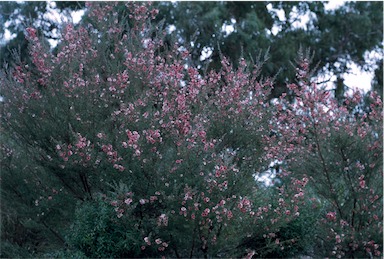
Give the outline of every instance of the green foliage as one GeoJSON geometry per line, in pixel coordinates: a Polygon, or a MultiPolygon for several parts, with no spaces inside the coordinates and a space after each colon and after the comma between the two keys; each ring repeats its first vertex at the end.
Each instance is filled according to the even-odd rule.
{"type": "Polygon", "coordinates": [[[1,258],[27,258],[32,257],[32,253],[26,248],[18,245],[17,243],[8,241],[2,241],[1,244],[1,250],[0,254],[1,258]]]}
{"type": "Polygon", "coordinates": [[[294,239],[296,241],[289,244],[282,249],[277,249],[269,254],[268,253],[268,257],[290,258],[296,256],[299,254],[315,255],[312,253],[313,249],[319,241],[318,241],[316,236],[318,232],[317,226],[318,222],[321,217],[320,211],[320,207],[310,203],[304,207],[300,211],[300,216],[280,229],[276,234],[283,240],[290,240],[294,239]]]}
{"type": "Polygon", "coordinates": [[[141,242],[140,233],[135,231],[134,224],[122,221],[116,217],[116,213],[113,208],[100,198],[95,201],[78,204],[75,214],[74,222],[67,236],[68,242],[70,249],[81,251],[85,256],[93,258],[111,258],[109,257],[132,258],[137,257],[140,253],[140,246],[141,242]]]}
{"type": "Polygon", "coordinates": [[[47,251],[62,246],[64,240],[59,232],[67,227],[72,216],[71,210],[75,207],[71,205],[74,201],[63,188],[61,188],[60,183],[53,178],[47,170],[34,161],[33,157],[23,147],[19,145],[7,134],[1,135],[1,146],[0,144],[1,158],[0,162],[1,170],[1,241],[5,247],[11,247],[2,249],[5,257],[22,256],[23,251],[27,251],[29,256],[33,256],[43,251],[47,251]],[[20,253],[11,254],[19,249],[20,253]],[[61,204],[67,204],[63,208],[61,204]],[[14,244],[15,249],[11,248],[14,244]]]}

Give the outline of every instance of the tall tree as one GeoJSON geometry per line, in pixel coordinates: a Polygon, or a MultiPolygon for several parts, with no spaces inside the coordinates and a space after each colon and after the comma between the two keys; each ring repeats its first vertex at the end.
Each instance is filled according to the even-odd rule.
{"type": "Polygon", "coordinates": [[[71,11],[75,11],[84,8],[84,2],[72,1],[59,1],[55,2],[37,1],[18,2],[16,1],[4,1],[0,3],[0,24],[0,37],[3,41],[0,47],[0,58],[1,64],[14,62],[16,56],[22,59],[28,58],[28,43],[25,37],[25,29],[30,26],[36,27],[44,38],[48,40],[49,39],[57,40],[61,22],[59,18],[52,13],[52,11],[58,13],[63,16],[69,18],[71,11]],[[10,32],[12,39],[6,42],[5,35],[6,29],[10,32]],[[15,56],[15,51],[19,53],[15,56]]]}
{"type": "Polygon", "coordinates": [[[362,68],[367,69],[366,53],[375,50],[382,54],[383,30],[383,5],[379,2],[348,2],[334,10],[325,10],[325,2],[225,2],[193,2],[157,3],[160,10],[160,19],[165,19],[167,24],[174,25],[176,29],[175,33],[184,43],[193,49],[193,60],[204,69],[207,65],[211,68],[219,67],[220,52],[229,57],[234,61],[238,60],[241,56],[248,57],[248,53],[253,57],[257,56],[260,51],[264,52],[269,49],[270,58],[263,69],[263,74],[270,76],[276,75],[277,86],[274,90],[274,97],[279,96],[282,91],[286,91],[286,82],[292,80],[295,76],[295,72],[290,63],[296,56],[297,51],[301,47],[314,49],[313,64],[318,66],[317,73],[325,70],[334,73],[340,81],[343,74],[350,71],[347,66],[348,62],[355,62],[362,68]],[[209,59],[202,61],[198,58],[207,46],[214,52],[209,59]],[[305,28],[297,26],[304,15],[309,16],[305,28]],[[222,28],[226,25],[232,25],[235,30],[231,33],[226,33],[222,28]],[[283,10],[285,18],[281,21],[275,10],[283,10]],[[276,33],[271,33],[275,30],[274,26],[280,30],[276,33]],[[267,8],[268,4],[271,8],[267,8]]]}

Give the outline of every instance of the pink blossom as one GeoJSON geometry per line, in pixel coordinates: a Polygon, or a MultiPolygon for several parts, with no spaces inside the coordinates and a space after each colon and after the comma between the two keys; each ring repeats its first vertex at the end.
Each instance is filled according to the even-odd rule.
{"type": "Polygon", "coordinates": [[[204,217],[207,217],[210,212],[210,209],[208,208],[206,208],[202,213],[201,215],[204,217]]]}
{"type": "Polygon", "coordinates": [[[349,225],[348,222],[344,220],[340,220],[340,225],[343,226],[348,226],[349,225]]]}
{"type": "Polygon", "coordinates": [[[167,226],[168,224],[168,218],[165,214],[161,214],[158,218],[157,225],[160,226],[167,226]]]}
{"type": "Polygon", "coordinates": [[[337,220],[336,219],[336,212],[328,212],[326,216],[328,220],[333,221],[337,220]]]}
{"type": "Polygon", "coordinates": [[[183,161],[183,159],[179,159],[175,161],[177,165],[178,164],[181,164],[183,161]]]}
{"type": "Polygon", "coordinates": [[[361,175],[359,178],[359,185],[361,189],[362,187],[362,189],[366,187],[364,177],[364,175],[361,175]]]}
{"type": "Polygon", "coordinates": [[[233,213],[229,210],[227,212],[227,216],[229,220],[233,217],[233,213]]]}
{"type": "Polygon", "coordinates": [[[36,33],[36,29],[32,28],[33,27],[28,27],[27,29],[26,27],[27,34],[28,32],[28,36],[32,39],[33,39],[37,38],[36,33]]]}

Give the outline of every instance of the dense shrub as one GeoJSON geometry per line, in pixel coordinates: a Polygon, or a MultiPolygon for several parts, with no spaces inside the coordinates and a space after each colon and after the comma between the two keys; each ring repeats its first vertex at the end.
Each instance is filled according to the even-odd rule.
{"type": "Polygon", "coordinates": [[[4,142],[13,142],[42,171],[44,187],[30,194],[35,197],[44,188],[62,196],[41,195],[45,210],[54,212],[43,225],[60,240],[67,231],[65,242],[69,247],[63,254],[93,257],[187,257],[292,256],[315,249],[308,242],[320,237],[325,244],[321,248],[332,256],[380,255],[382,208],[378,202],[382,194],[381,129],[382,102],[375,94],[371,94],[371,105],[368,112],[354,109],[361,102],[357,92],[341,107],[328,92],[311,83],[308,74],[308,61],[305,55],[300,55],[297,84],[288,85],[296,99],[291,103],[283,98],[271,104],[268,99],[274,81],[259,78],[261,60],[254,65],[241,59],[236,69],[223,56],[220,70],[201,75],[190,63],[190,55],[185,47],[175,43],[168,48],[163,45],[161,27],[150,22],[158,12],[147,3],[96,3],[88,4],[86,23],[75,27],[70,24],[65,25],[57,53],[53,53],[41,42],[34,28],[27,29],[33,66],[20,63],[1,78],[1,94],[5,97],[0,118],[8,135],[4,142]],[[256,183],[255,176],[266,171],[270,164],[281,163],[282,185],[266,188],[256,183]],[[315,224],[316,235],[308,232],[309,224],[315,224]],[[65,223],[57,224],[58,215],[64,215],[65,223]],[[77,203],[75,216],[71,209],[77,203]],[[310,210],[319,203],[318,210],[310,210]],[[72,224],[68,233],[68,222],[72,224]]]}

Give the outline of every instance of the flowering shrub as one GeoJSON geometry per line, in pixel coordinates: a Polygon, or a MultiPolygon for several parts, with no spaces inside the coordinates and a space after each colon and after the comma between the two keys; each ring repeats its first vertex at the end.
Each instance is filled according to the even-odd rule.
{"type": "Polygon", "coordinates": [[[316,194],[315,199],[321,199],[324,203],[324,217],[318,223],[320,231],[319,236],[326,241],[326,249],[330,253],[323,256],[352,257],[381,256],[382,245],[382,206],[381,202],[383,189],[382,182],[383,173],[382,152],[382,102],[380,98],[374,91],[368,97],[369,109],[362,109],[363,95],[358,91],[354,91],[351,95],[346,97],[344,103],[340,106],[328,90],[322,89],[312,83],[308,75],[308,60],[303,56],[297,76],[299,80],[298,84],[292,84],[288,86],[296,97],[294,103],[288,103],[282,97],[276,105],[277,115],[274,121],[275,131],[279,133],[267,139],[267,143],[277,143],[268,147],[268,155],[284,161],[289,165],[289,173],[297,178],[301,176],[307,177],[309,184],[316,194]]]}
{"type": "MultiPolygon", "coordinates": [[[[280,230],[300,217],[301,206],[306,206],[308,186],[313,186],[330,209],[319,224],[329,225],[344,220],[351,226],[358,224],[367,234],[355,242],[363,241],[379,228],[358,217],[368,206],[380,220],[380,206],[366,201],[380,192],[376,185],[379,178],[381,138],[380,126],[381,104],[376,97],[369,114],[352,116],[345,107],[337,107],[332,98],[306,81],[289,87],[297,95],[295,103],[286,103],[283,98],[274,107],[267,100],[273,84],[271,80],[259,80],[259,63],[254,68],[242,59],[236,70],[225,57],[220,70],[201,75],[196,68],[189,66],[189,51],[176,43],[166,50],[162,38],[164,33],[150,22],[158,12],[147,3],[97,3],[88,4],[87,23],[76,28],[70,24],[65,26],[57,53],[53,54],[41,41],[33,28],[27,30],[34,67],[18,64],[8,78],[2,78],[2,93],[5,97],[2,121],[14,140],[22,144],[37,163],[50,170],[69,194],[80,201],[75,226],[84,230],[77,236],[73,237],[75,246],[88,256],[128,256],[142,256],[146,257],[169,256],[183,257],[264,255],[275,249],[283,249],[299,240],[279,234],[280,230]],[[271,195],[255,183],[255,175],[266,170],[269,163],[276,160],[286,161],[287,167],[283,173],[289,180],[271,195]],[[264,240],[268,249],[257,249],[247,241],[251,238],[264,240]],[[110,228],[123,240],[112,252],[109,245],[117,237],[109,233],[110,228]],[[93,223],[86,220],[88,216],[97,219],[101,227],[93,231],[93,223]],[[354,151],[356,147],[362,148],[364,156],[360,158],[354,151]],[[349,206],[351,192],[356,201],[352,210],[349,206]],[[329,154],[332,150],[341,154],[340,160],[329,154]],[[335,172],[341,168],[348,168],[342,176],[335,172]],[[95,214],[95,208],[102,208],[100,215],[95,214]],[[323,152],[327,152],[330,160],[326,162],[323,152]],[[345,161],[343,154],[353,156],[345,161]],[[349,145],[352,136],[357,141],[349,145]],[[346,215],[350,210],[355,216],[346,215]]],[[[376,240],[363,246],[377,254],[376,240]]],[[[341,232],[326,233],[331,241],[341,232]]],[[[304,77],[307,64],[301,63],[303,67],[299,74],[304,77]]],[[[334,241],[340,245],[341,236],[334,241]]]]}

